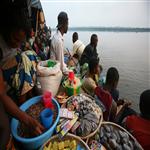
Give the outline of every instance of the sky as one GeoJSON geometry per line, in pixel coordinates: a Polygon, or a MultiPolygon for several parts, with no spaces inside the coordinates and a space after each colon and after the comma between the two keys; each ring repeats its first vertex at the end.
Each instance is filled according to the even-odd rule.
{"type": "Polygon", "coordinates": [[[57,17],[59,13],[59,12],[63,11],[67,12],[69,19],[69,27],[98,27],[102,26],[109,27],[150,27],[150,1],[148,0],[114,0],[116,1],[110,0],[92,0],[94,1],[86,0],[41,0],[42,5],[45,16],[46,22],[46,24],[52,28],[55,28],[57,24],[57,17]]]}

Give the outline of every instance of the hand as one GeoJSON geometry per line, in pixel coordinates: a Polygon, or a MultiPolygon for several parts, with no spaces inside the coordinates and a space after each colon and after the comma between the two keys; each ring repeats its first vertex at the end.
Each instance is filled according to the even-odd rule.
{"type": "Polygon", "coordinates": [[[127,108],[128,107],[132,104],[131,101],[124,99],[119,99],[117,102],[117,106],[122,106],[122,108],[127,108]]]}
{"type": "Polygon", "coordinates": [[[116,102],[117,104],[117,106],[123,105],[125,103],[124,99],[120,99],[116,102]]]}
{"type": "Polygon", "coordinates": [[[44,132],[44,127],[36,120],[34,119],[30,116],[26,114],[25,118],[23,122],[25,123],[25,126],[26,124],[30,131],[31,130],[33,133],[33,135],[37,135],[36,136],[40,134],[42,134],[43,130],[44,132]]]}
{"type": "Polygon", "coordinates": [[[125,100],[124,104],[127,108],[128,107],[133,104],[132,103],[132,102],[128,100],[125,100]]]}

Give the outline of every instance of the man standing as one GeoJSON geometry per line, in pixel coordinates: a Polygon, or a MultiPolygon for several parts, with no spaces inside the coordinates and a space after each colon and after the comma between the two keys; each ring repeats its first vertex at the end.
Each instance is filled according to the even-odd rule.
{"type": "Polygon", "coordinates": [[[68,26],[68,16],[66,12],[60,12],[57,19],[58,19],[57,31],[56,32],[52,38],[51,43],[51,49],[50,54],[51,52],[50,57],[51,59],[56,60],[60,62],[60,68],[63,73],[66,73],[68,71],[68,67],[67,69],[65,62],[64,64],[64,40],[63,36],[66,32],[67,34],[68,26]]]}
{"type": "Polygon", "coordinates": [[[96,46],[97,48],[98,38],[96,34],[92,34],[90,42],[91,43],[87,45],[84,50],[81,57],[80,61],[80,65],[84,65],[82,64],[87,63],[89,64],[90,59],[93,58],[97,58],[98,56],[96,46]]]}

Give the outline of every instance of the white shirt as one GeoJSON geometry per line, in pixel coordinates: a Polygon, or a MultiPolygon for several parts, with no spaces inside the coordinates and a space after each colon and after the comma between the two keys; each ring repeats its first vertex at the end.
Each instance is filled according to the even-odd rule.
{"type": "Polygon", "coordinates": [[[68,67],[67,69],[65,62],[64,64],[64,39],[60,31],[58,29],[57,31],[53,36],[51,42],[51,54],[50,59],[56,60],[60,62],[60,68],[62,72],[66,72],[68,71],[68,67]]]}
{"type": "Polygon", "coordinates": [[[73,45],[73,54],[78,54],[79,58],[81,58],[81,56],[85,48],[85,45],[79,40],[77,40],[73,45]]]}

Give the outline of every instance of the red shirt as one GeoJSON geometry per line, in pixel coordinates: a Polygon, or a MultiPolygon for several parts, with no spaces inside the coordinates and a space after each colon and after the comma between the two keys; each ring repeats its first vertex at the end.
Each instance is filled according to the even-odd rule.
{"type": "Polygon", "coordinates": [[[112,104],[112,98],[109,92],[106,91],[101,88],[102,87],[97,86],[95,89],[95,93],[99,99],[103,104],[105,106],[106,110],[103,114],[104,116],[103,115],[104,119],[104,120],[108,120],[111,108],[112,104]]]}
{"type": "Polygon", "coordinates": [[[126,125],[129,130],[129,132],[130,130],[133,136],[134,136],[144,149],[145,150],[150,150],[150,120],[147,120],[139,116],[131,115],[132,116],[128,116],[125,123],[126,123],[126,125]]]}

